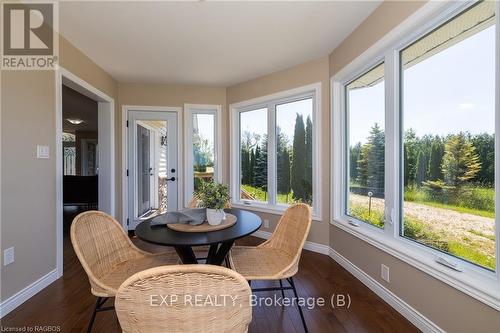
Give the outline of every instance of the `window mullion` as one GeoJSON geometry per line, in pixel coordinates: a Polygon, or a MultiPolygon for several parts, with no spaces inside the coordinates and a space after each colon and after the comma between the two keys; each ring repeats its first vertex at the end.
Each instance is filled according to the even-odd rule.
{"type": "Polygon", "coordinates": [[[386,112],[385,117],[385,222],[385,234],[391,237],[396,237],[399,231],[400,191],[400,148],[399,95],[399,56],[397,51],[393,50],[389,50],[385,56],[385,108],[386,112]]]}
{"type": "Polygon", "coordinates": [[[267,156],[268,178],[268,202],[271,206],[276,204],[276,195],[277,191],[276,182],[276,103],[269,103],[268,106],[268,152],[267,156]]]}
{"type": "Polygon", "coordinates": [[[500,189],[500,135],[497,134],[500,133],[500,57],[500,2],[497,1],[495,11],[496,36],[495,49],[496,54],[495,61],[496,72],[495,79],[495,140],[495,169],[494,173],[495,183],[495,230],[496,240],[495,244],[496,248],[496,272],[498,284],[500,285],[500,214],[497,213],[500,208],[500,197],[499,193],[500,189]]]}

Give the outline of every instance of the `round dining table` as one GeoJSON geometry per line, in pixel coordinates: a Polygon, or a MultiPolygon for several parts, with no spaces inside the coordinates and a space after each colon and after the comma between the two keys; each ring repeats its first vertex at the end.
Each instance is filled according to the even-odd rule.
{"type": "Polygon", "coordinates": [[[193,248],[198,246],[209,245],[209,251],[206,260],[206,264],[221,265],[236,240],[251,234],[258,230],[262,224],[262,220],[257,214],[244,210],[234,209],[226,209],[225,212],[235,215],[237,219],[235,224],[227,228],[220,230],[208,232],[184,232],[172,230],[165,225],[151,225],[151,219],[145,220],[136,226],[135,233],[138,238],[146,242],[166,246],[170,246],[174,247],[183,264],[197,264],[200,258],[196,258],[193,248]]]}

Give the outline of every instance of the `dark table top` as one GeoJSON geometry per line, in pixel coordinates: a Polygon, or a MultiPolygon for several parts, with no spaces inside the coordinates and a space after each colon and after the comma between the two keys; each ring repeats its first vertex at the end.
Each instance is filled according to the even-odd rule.
{"type": "Polygon", "coordinates": [[[237,217],[237,221],[232,227],[217,231],[201,233],[192,233],[175,231],[170,229],[165,225],[155,226],[150,225],[150,219],[144,221],[137,225],[135,232],[138,238],[147,242],[161,245],[172,246],[193,246],[208,245],[238,239],[253,233],[259,229],[262,223],[261,217],[251,212],[239,209],[226,209],[225,211],[234,215],[237,217]]]}

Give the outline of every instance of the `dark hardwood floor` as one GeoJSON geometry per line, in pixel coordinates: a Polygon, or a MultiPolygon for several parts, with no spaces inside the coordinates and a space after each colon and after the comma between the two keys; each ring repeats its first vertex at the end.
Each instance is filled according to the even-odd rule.
{"type": "MultiPolygon", "coordinates": [[[[310,310],[304,309],[306,319],[310,332],[419,332],[414,326],[339,265],[327,256],[304,250],[301,261],[299,272],[295,279],[299,295],[303,297],[324,297],[328,304],[310,310]],[[332,294],[350,295],[351,301],[350,307],[331,307],[330,300],[332,294]]],[[[59,327],[59,332],[85,332],[95,299],[91,294],[87,278],[71,246],[67,232],[65,232],[64,247],[64,276],[59,279],[2,319],[1,327],[48,326],[59,327]]],[[[298,310],[293,307],[272,307],[256,306],[253,310],[253,320],[248,332],[303,332],[298,310]]],[[[97,314],[93,332],[121,332],[114,310],[97,314]]],[[[160,251],[161,247],[148,244],[134,238],[134,243],[148,251],[160,251]]],[[[254,236],[239,240],[238,244],[253,245],[262,241],[254,236]]],[[[254,282],[252,286],[271,286],[273,283],[254,282]]],[[[273,292],[259,293],[259,296],[272,296],[273,292]]]]}

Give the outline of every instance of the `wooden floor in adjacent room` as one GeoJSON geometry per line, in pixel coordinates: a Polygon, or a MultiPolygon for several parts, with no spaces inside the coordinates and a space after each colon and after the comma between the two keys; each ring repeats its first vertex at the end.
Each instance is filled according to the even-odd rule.
{"type": "MultiPolygon", "coordinates": [[[[334,261],[327,256],[304,250],[301,261],[299,272],[295,279],[300,297],[324,297],[329,303],[321,308],[305,309],[305,316],[310,332],[314,333],[319,332],[419,332],[414,326],[334,261]],[[342,307],[332,308],[329,302],[332,294],[350,295],[351,301],[350,308],[342,307]]],[[[65,231],[64,248],[64,276],[59,279],[2,319],[1,323],[3,327],[18,327],[44,325],[60,327],[59,332],[85,332],[95,299],[91,294],[88,280],[71,246],[69,239],[65,231]]],[[[303,332],[299,315],[295,307],[262,307],[254,307],[253,318],[249,331],[266,333],[281,332],[303,332]]],[[[113,333],[121,331],[114,311],[98,312],[93,332],[113,333]]],[[[133,240],[138,246],[149,251],[159,251],[162,247],[149,245],[135,239],[133,240]]],[[[239,244],[252,245],[263,241],[252,236],[238,241],[239,244]]],[[[253,286],[263,286],[268,283],[253,283],[253,286]]],[[[259,293],[260,296],[273,295],[272,293],[259,293]]]]}

